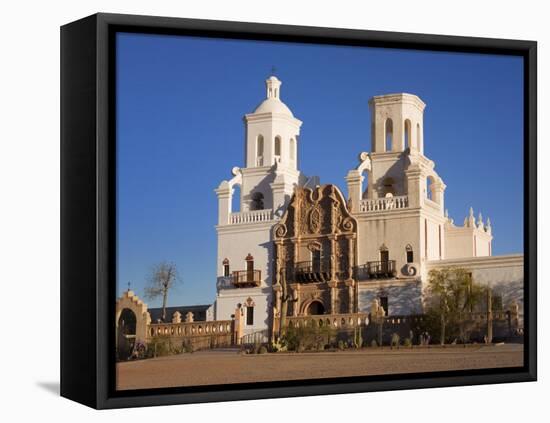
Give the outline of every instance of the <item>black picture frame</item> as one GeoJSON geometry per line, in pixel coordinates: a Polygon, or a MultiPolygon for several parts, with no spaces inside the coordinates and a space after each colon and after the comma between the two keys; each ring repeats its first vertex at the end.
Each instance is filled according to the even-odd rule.
{"type": "Polygon", "coordinates": [[[99,13],[61,27],[61,395],[97,409],[313,395],[531,381],[537,378],[537,323],[536,319],[537,241],[536,155],[537,125],[537,44],[533,41],[524,41],[358,30],[202,20],[99,13]],[[114,353],[115,262],[115,215],[116,209],[115,176],[115,122],[114,37],[117,31],[163,34],[198,35],[208,37],[346,45],[456,52],[471,52],[521,56],[524,62],[524,187],[525,325],[524,364],[523,368],[491,369],[361,377],[184,388],[170,388],[118,391],[114,389],[115,366],[114,353]]]}

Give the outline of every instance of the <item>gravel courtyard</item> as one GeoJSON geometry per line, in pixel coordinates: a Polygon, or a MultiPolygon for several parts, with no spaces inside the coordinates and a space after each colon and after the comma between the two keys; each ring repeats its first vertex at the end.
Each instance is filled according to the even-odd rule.
{"type": "Polygon", "coordinates": [[[392,350],[388,348],[314,353],[286,353],[255,355],[241,355],[237,350],[219,350],[199,352],[138,361],[117,363],[117,389],[122,390],[148,388],[188,386],[286,380],[403,373],[523,366],[523,345],[515,344],[507,345],[455,347],[436,347],[392,350]]]}

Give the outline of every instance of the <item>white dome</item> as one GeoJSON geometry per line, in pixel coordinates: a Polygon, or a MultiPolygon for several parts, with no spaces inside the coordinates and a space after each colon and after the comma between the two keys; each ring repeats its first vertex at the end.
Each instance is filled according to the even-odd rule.
{"type": "Polygon", "coordinates": [[[266,98],[254,111],[255,114],[266,113],[275,113],[284,114],[293,117],[293,115],[291,111],[283,102],[276,98],[266,98]]]}

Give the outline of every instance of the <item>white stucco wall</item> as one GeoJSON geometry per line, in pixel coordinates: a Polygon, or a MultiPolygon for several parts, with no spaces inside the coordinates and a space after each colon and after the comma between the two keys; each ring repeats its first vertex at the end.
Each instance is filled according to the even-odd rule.
{"type": "Polygon", "coordinates": [[[357,261],[360,265],[370,261],[376,261],[380,260],[380,249],[383,244],[388,248],[390,260],[396,260],[397,270],[401,269],[406,262],[406,248],[407,244],[412,245],[415,263],[420,260],[420,245],[420,227],[418,214],[407,212],[399,213],[395,211],[389,213],[380,213],[375,216],[367,214],[357,214],[358,226],[358,232],[357,261]]]}
{"type": "MultiPolygon", "coordinates": [[[[246,334],[269,328],[269,311],[272,295],[271,288],[263,288],[237,288],[220,290],[217,295],[215,305],[215,310],[216,320],[226,320],[231,318],[234,314],[238,304],[245,306],[250,298],[254,304],[254,312],[253,325],[247,325],[245,320],[244,333],[246,334]]],[[[246,318],[246,309],[244,317],[246,318]]]]}
{"type": "Polygon", "coordinates": [[[261,270],[262,286],[271,286],[271,278],[272,266],[268,265],[271,261],[273,253],[273,248],[271,240],[271,229],[276,221],[258,223],[240,224],[221,226],[217,227],[218,235],[217,274],[220,278],[224,275],[223,260],[228,258],[231,272],[246,269],[246,258],[249,253],[254,257],[254,269],[261,270]]]}
{"type": "Polygon", "coordinates": [[[422,313],[422,285],[420,281],[410,279],[401,281],[372,281],[360,282],[358,288],[358,308],[359,312],[369,313],[373,300],[383,296],[388,298],[388,310],[386,310],[387,316],[396,315],[412,315],[422,313]]]}

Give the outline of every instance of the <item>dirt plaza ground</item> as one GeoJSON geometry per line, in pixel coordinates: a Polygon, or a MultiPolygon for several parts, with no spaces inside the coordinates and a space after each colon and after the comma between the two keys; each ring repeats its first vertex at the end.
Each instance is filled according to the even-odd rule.
{"type": "Polygon", "coordinates": [[[514,367],[523,365],[523,345],[517,344],[508,345],[435,347],[392,350],[388,348],[312,353],[285,353],[254,355],[243,355],[237,350],[216,350],[191,353],[138,361],[122,362],[117,364],[117,390],[148,388],[188,386],[287,380],[389,374],[489,368],[514,367]]]}

